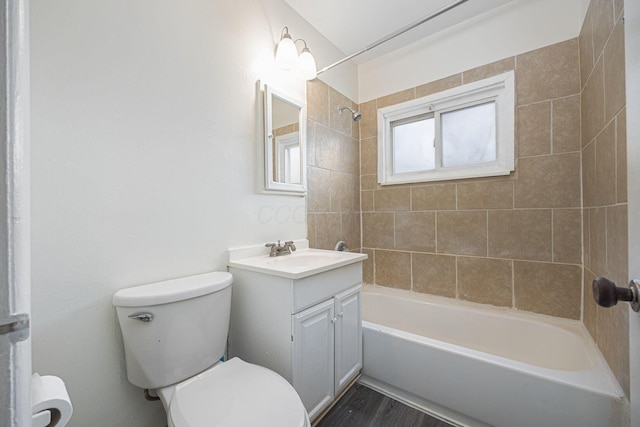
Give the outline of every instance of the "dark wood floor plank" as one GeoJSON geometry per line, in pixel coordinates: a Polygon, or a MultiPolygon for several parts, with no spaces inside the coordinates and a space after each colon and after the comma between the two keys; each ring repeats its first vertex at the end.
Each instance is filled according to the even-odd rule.
{"type": "Polygon", "coordinates": [[[316,427],[331,427],[335,426],[346,427],[355,427],[368,426],[375,413],[378,406],[385,396],[381,394],[375,395],[368,392],[369,389],[358,384],[354,384],[351,388],[329,412],[320,422],[316,427]]]}
{"type": "Polygon", "coordinates": [[[351,388],[315,427],[454,427],[447,423],[381,394],[356,382],[351,388]]]}

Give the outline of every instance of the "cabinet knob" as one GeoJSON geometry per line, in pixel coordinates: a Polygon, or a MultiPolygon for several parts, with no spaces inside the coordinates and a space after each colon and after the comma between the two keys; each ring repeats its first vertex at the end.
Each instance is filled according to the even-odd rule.
{"type": "Polygon", "coordinates": [[[331,323],[336,323],[337,319],[336,317],[335,317],[331,319],[331,323]]]}
{"type": "Polygon", "coordinates": [[[338,315],[338,317],[343,318],[344,316],[344,312],[340,312],[338,315]]]}

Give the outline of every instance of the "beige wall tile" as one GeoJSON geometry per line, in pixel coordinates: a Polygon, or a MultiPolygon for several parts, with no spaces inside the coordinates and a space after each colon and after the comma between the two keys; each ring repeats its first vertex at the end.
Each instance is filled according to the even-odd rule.
{"type": "Polygon", "coordinates": [[[362,118],[359,122],[360,126],[360,138],[364,139],[372,137],[377,137],[377,113],[376,100],[373,100],[360,104],[360,113],[362,114],[362,118]]]}
{"type": "Polygon", "coordinates": [[[411,206],[411,196],[409,187],[396,187],[392,188],[387,188],[374,191],[374,207],[376,211],[395,211],[410,210],[411,206]]]}
{"type": "Polygon", "coordinates": [[[431,252],[435,252],[436,248],[435,243],[435,212],[397,212],[395,215],[395,248],[401,250],[431,252]]]}
{"type": "Polygon", "coordinates": [[[410,290],[411,288],[411,254],[406,252],[375,250],[375,282],[379,285],[410,290]]]}
{"type": "MultiPolygon", "coordinates": [[[[357,121],[351,120],[352,132],[352,137],[356,139],[358,142],[360,139],[360,121],[357,121]]],[[[358,105],[354,103],[354,109],[359,112],[359,110],[360,110],[358,105]]]]}
{"type": "Polygon", "coordinates": [[[377,174],[378,152],[378,142],[376,137],[361,140],[361,174],[365,175],[368,174],[377,174]]]}
{"type": "Polygon", "coordinates": [[[515,69],[515,57],[511,57],[498,61],[463,72],[463,83],[465,84],[500,74],[515,69]]]}
{"type": "Polygon", "coordinates": [[[507,178],[503,179],[473,183],[458,184],[457,189],[457,205],[459,210],[468,209],[509,209],[513,208],[513,180],[507,178]]]}
{"type": "Polygon", "coordinates": [[[594,206],[601,206],[615,204],[617,199],[616,186],[616,146],[615,133],[616,131],[615,122],[611,122],[596,138],[595,151],[596,167],[595,171],[594,192],[594,206]]]}
{"type": "Polygon", "coordinates": [[[307,120],[307,139],[305,147],[306,151],[306,159],[307,165],[316,166],[315,149],[315,129],[316,123],[311,120],[307,120]]]}
{"type": "Polygon", "coordinates": [[[486,211],[461,211],[457,212],[438,212],[436,217],[437,231],[437,253],[464,255],[487,256],[487,215],[486,211]]]}
{"type": "Polygon", "coordinates": [[[361,210],[364,212],[370,212],[374,210],[374,191],[362,191],[361,194],[361,210]]]}
{"type": "MultiPolygon", "coordinates": [[[[342,225],[342,235],[341,239],[347,243],[348,247],[351,251],[360,249],[361,244],[360,213],[344,213],[341,215],[342,225]]],[[[334,246],[335,249],[335,243],[334,246]]]]}
{"type": "Polygon", "coordinates": [[[614,12],[615,10],[614,16],[616,21],[619,20],[623,11],[624,0],[614,0],[614,12]]]}
{"type": "Polygon", "coordinates": [[[551,153],[551,101],[545,101],[537,103],[521,106],[516,108],[516,136],[519,157],[533,156],[551,153]]]}
{"type": "Polygon", "coordinates": [[[594,63],[593,40],[592,9],[593,9],[591,4],[588,9],[583,23],[579,37],[579,51],[580,61],[581,83],[581,87],[583,88],[593,68],[594,63]]]}
{"type": "Polygon", "coordinates": [[[309,241],[309,246],[312,248],[317,248],[316,237],[316,215],[314,214],[307,214],[307,238],[309,241]]]}
{"type": "Polygon", "coordinates": [[[580,207],[580,153],[568,153],[545,156],[518,159],[518,179],[515,183],[514,194],[514,206],[520,208],[580,207]]]}
{"type": "Polygon", "coordinates": [[[387,106],[393,105],[410,100],[415,99],[415,89],[411,88],[388,95],[377,99],[376,103],[378,109],[383,108],[387,106]]]}
{"type": "Polygon", "coordinates": [[[552,261],[552,229],[551,210],[543,209],[536,210],[500,210],[488,212],[488,252],[490,257],[529,260],[552,261]]]}
{"type": "Polygon", "coordinates": [[[589,211],[589,229],[590,233],[589,238],[589,266],[591,271],[598,276],[607,276],[606,261],[606,249],[607,245],[606,238],[606,208],[591,208],[589,211]]]}
{"type": "Polygon", "coordinates": [[[316,215],[316,242],[317,248],[330,250],[334,249],[336,244],[342,237],[342,223],[341,214],[337,213],[320,213],[316,215]]]}
{"type": "Polygon", "coordinates": [[[585,268],[584,271],[584,298],[583,323],[595,341],[597,338],[598,321],[597,316],[597,305],[594,300],[592,289],[592,283],[597,277],[589,270],[585,268]]]}
{"type": "Polygon", "coordinates": [[[605,113],[604,108],[604,68],[602,58],[595,65],[593,71],[589,77],[582,93],[581,99],[582,147],[586,146],[589,141],[591,141],[604,126],[605,113]]]}
{"type": "Polygon", "coordinates": [[[456,297],[456,257],[430,254],[412,253],[412,259],[413,291],[454,298],[456,297]]]}
{"type": "Polygon", "coordinates": [[[553,262],[582,264],[582,234],[581,229],[582,213],[580,209],[553,209],[553,262]]]}
{"type": "Polygon", "coordinates": [[[366,213],[362,212],[362,231],[363,237],[362,239],[364,248],[375,248],[394,249],[394,213],[366,213]]]}
{"type": "Polygon", "coordinates": [[[311,166],[307,168],[307,185],[308,189],[307,200],[307,211],[312,213],[315,212],[329,212],[331,205],[331,192],[330,188],[331,178],[331,171],[311,166]]]}
{"type": "Polygon", "coordinates": [[[331,128],[351,137],[352,135],[353,122],[351,112],[345,109],[341,114],[338,108],[345,107],[355,108],[356,104],[344,95],[330,87],[329,90],[329,123],[331,128]]]}
{"type": "Polygon", "coordinates": [[[331,179],[329,188],[331,193],[331,212],[351,212],[357,209],[354,205],[355,200],[354,195],[357,189],[357,177],[353,175],[331,171],[331,179]]]}
{"type": "Polygon", "coordinates": [[[607,122],[615,116],[625,104],[626,100],[625,91],[625,57],[624,26],[621,20],[615,27],[608,41],[604,51],[605,105],[605,122],[607,122]]]}
{"type": "Polygon", "coordinates": [[[582,230],[583,238],[583,254],[584,266],[589,269],[591,269],[590,260],[590,209],[586,208],[582,208],[582,216],[583,232],[582,230]]]}
{"type": "Polygon", "coordinates": [[[413,211],[432,210],[451,210],[456,209],[456,186],[453,184],[438,184],[434,185],[417,186],[411,187],[411,207],[413,211]]]}
{"type": "Polygon", "coordinates": [[[367,254],[368,258],[363,261],[363,282],[366,284],[375,284],[374,277],[374,250],[370,249],[361,249],[361,253],[367,254]]]}
{"type": "Polygon", "coordinates": [[[341,147],[341,135],[337,132],[323,125],[317,125],[315,129],[315,149],[316,165],[321,168],[337,171],[341,169],[342,156],[341,147]]]}
{"type": "Polygon", "coordinates": [[[578,51],[578,45],[577,38],[575,38],[516,56],[516,82],[517,104],[522,105],[576,94],[580,92],[580,85],[578,51]]]}
{"type": "Polygon", "coordinates": [[[602,353],[625,393],[629,396],[629,349],[628,328],[629,322],[628,318],[629,314],[628,305],[619,304],[616,306],[608,308],[597,307],[598,313],[598,335],[596,341],[602,353]]]}
{"type": "Polygon", "coordinates": [[[325,83],[318,79],[316,79],[307,82],[307,115],[309,119],[327,126],[329,125],[329,86],[325,83]]]}
{"type": "Polygon", "coordinates": [[[609,37],[614,25],[613,8],[613,0],[591,0],[591,6],[593,9],[592,26],[593,24],[593,38],[595,57],[598,57],[604,48],[606,42],[609,37]]]}
{"type": "Polygon", "coordinates": [[[512,281],[512,261],[480,258],[457,257],[458,279],[458,286],[459,298],[470,301],[486,304],[511,307],[513,294],[512,281]]]}
{"type": "Polygon", "coordinates": [[[623,108],[616,119],[616,160],[617,164],[616,169],[617,174],[616,178],[617,200],[619,204],[627,201],[627,139],[626,128],[627,124],[626,117],[626,108],[623,108]]]}
{"type": "Polygon", "coordinates": [[[620,286],[626,286],[629,280],[628,273],[628,231],[627,204],[606,207],[607,265],[607,269],[606,273],[608,277],[616,282],[620,286]]]}
{"type": "Polygon", "coordinates": [[[582,276],[581,266],[573,265],[514,261],[514,278],[515,304],[517,309],[531,311],[543,314],[574,319],[580,319],[582,276]]]}
{"type": "Polygon", "coordinates": [[[582,177],[583,199],[583,205],[586,207],[591,207],[595,205],[596,175],[596,145],[594,140],[583,149],[582,154],[582,177]]]}
{"type": "Polygon", "coordinates": [[[580,95],[576,95],[568,97],[557,99],[552,102],[552,136],[553,134],[552,149],[553,153],[558,153],[580,151],[581,147],[580,134],[580,95]]]}
{"type": "Polygon", "coordinates": [[[451,76],[421,85],[415,88],[416,99],[418,98],[426,96],[446,90],[451,88],[456,87],[462,84],[462,74],[456,74],[451,76]]]}
{"type": "Polygon", "coordinates": [[[359,175],[360,171],[360,142],[346,135],[338,134],[340,143],[339,146],[339,154],[338,171],[355,175],[359,175]]]}
{"type": "Polygon", "coordinates": [[[377,182],[377,176],[376,174],[370,175],[365,175],[363,174],[360,181],[362,190],[374,190],[379,188],[379,186],[377,182]]]}

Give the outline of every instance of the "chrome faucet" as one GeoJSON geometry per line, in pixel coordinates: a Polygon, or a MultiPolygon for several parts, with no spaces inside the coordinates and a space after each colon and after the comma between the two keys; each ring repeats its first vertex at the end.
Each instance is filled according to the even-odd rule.
{"type": "Polygon", "coordinates": [[[264,245],[270,248],[269,257],[273,257],[292,254],[296,249],[295,245],[293,241],[286,241],[282,246],[280,240],[276,243],[268,243],[264,245]]]}

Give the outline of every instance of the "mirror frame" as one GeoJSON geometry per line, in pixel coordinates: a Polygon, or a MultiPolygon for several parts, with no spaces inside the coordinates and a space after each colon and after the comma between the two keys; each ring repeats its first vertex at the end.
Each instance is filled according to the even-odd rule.
{"type": "Polygon", "coordinates": [[[280,194],[289,194],[299,196],[303,196],[307,193],[306,176],[306,134],[307,117],[306,110],[306,101],[293,97],[265,84],[264,87],[264,160],[264,178],[265,192],[268,193],[274,192],[280,194]],[[295,184],[280,182],[274,180],[274,166],[273,145],[275,141],[273,134],[272,117],[273,119],[273,97],[276,97],[285,102],[293,106],[299,110],[299,126],[298,135],[300,147],[300,160],[301,184],[295,184]]]}

